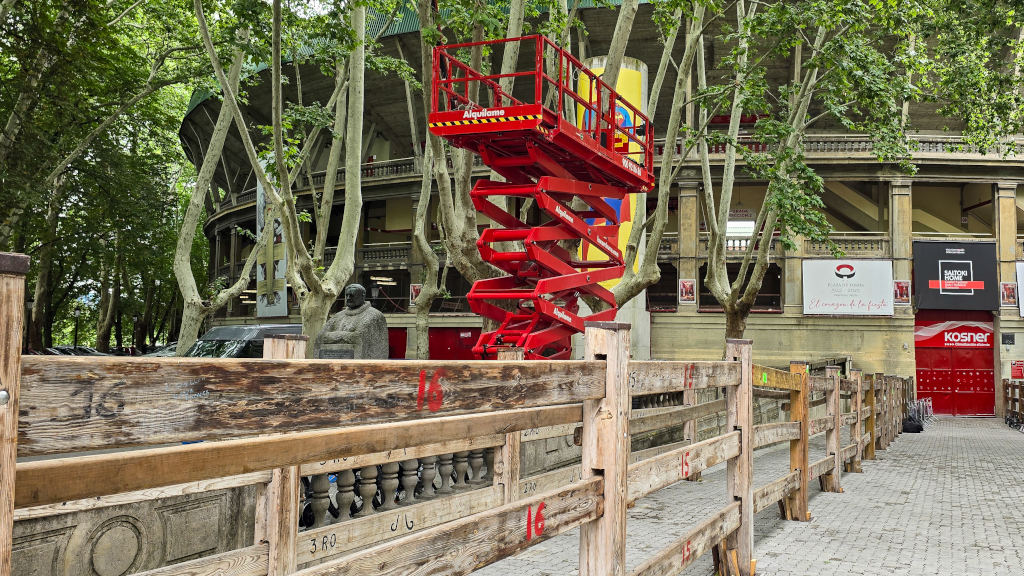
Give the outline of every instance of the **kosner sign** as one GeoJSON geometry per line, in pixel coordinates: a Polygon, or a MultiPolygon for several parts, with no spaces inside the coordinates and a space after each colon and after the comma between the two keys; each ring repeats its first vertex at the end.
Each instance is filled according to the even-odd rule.
{"type": "Polygon", "coordinates": [[[994,331],[991,323],[953,320],[924,326],[915,326],[915,346],[921,348],[992,348],[994,331]]]}
{"type": "Polygon", "coordinates": [[[803,313],[810,315],[854,315],[893,316],[893,279],[892,262],[888,260],[803,260],[803,313]]]}

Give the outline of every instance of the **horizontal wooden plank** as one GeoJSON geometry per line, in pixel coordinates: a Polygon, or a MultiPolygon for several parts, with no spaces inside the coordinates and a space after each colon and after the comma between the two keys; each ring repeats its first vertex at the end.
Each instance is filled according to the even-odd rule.
{"type": "Polygon", "coordinates": [[[453,440],[519,431],[524,429],[575,422],[582,420],[582,405],[570,405],[444,417],[431,419],[272,435],[262,437],[147,449],[96,455],[18,463],[16,475],[15,507],[27,507],[253,472],[453,440]]]}
{"type": "Polygon", "coordinates": [[[835,387],[833,380],[830,378],[822,376],[810,376],[809,388],[813,391],[830,391],[835,387]]]}
{"type": "Polygon", "coordinates": [[[842,392],[855,393],[858,389],[856,380],[846,379],[840,379],[840,389],[842,392]]]}
{"type": "Polygon", "coordinates": [[[425,501],[386,512],[379,512],[370,516],[348,520],[316,529],[304,531],[298,534],[297,564],[301,565],[313,561],[321,562],[358,548],[374,545],[399,537],[421,532],[429,528],[501,506],[503,497],[503,486],[490,486],[486,488],[447,497],[425,501]]]}
{"type": "Polygon", "coordinates": [[[638,435],[643,433],[681,425],[689,420],[696,420],[714,414],[725,411],[727,406],[725,398],[691,406],[672,407],[670,410],[648,416],[644,416],[637,418],[631,418],[629,422],[629,430],[631,435],[638,435]]]}
{"type": "Polygon", "coordinates": [[[842,413],[840,416],[840,425],[851,425],[856,423],[857,419],[857,412],[850,412],[848,413],[842,413]]]}
{"type": "Polygon", "coordinates": [[[563,425],[525,430],[521,431],[521,438],[522,442],[526,442],[542,440],[570,435],[573,435],[575,430],[582,423],[573,423],[563,425]]]}
{"type": "Polygon", "coordinates": [[[840,449],[840,460],[846,460],[852,457],[857,454],[858,447],[856,443],[845,446],[840,449]]]}
{"type": "Polygon", "coordinates": [[[791,392],[784,390],[778,390],[763,388],[754,385],[753,392],[754,397],[781,400],[789,400],[791,392]]]}
{"type": "Polygon", "coordinates": [[[272,473],[267,471],[220,478],[217,478],[130,492],[62,502],[39,506],[16,509],[14,516],[15,522],[19,521],[97,509],[185,495],[270,482],[272,473]]]}
{"type": "Polygon", "coordinates": [[[149,446],[184,441],[230,439],[248,436],[437,417],[461,414],[576,403],[605,394],[604,362],[367,361],[87,357],[48,357],[26,357],[23,363],[18,445],[19,457],[123,447],[149,446]]]}
{"type": "Polygon", "coordinates": [[[447,576],[461,576],[551,538],[584,522],[596,519],[603,513],[603,478],[593,477],[570,487],[545,493],[438,526],[314,566],[298,572],[294,576],[389,576],[420,574],[443,574],[447,576]]]}
{"type": "Polygon", "coordinates": [[[810,408],[812,408],[824,405],[827,403],[828,399],[827,395],[809,401],[808,406],[810,408]]]}
{"type": "Polygon", "coordinates": [[[628,501],[632,502],[655,491],[675,483],[738,455],[740,451],[740,432],[735,431],[730,433],[692,444],[629,465],[627,475],[628,501]]]}
{"type": "Polygon", "coordinates": [[[864,406],[861,410],[861,420],[865,420],[870,416],[871,412],[871,407],[869,406],[864,406]]]}
{"type": "Polygon", "coordinates": [[[822,459],[810,464],[808,468],[809,478],[813,479],[817,478],[823,474],[830,472],[834,469],[835,463],[834,456],[830,455],[822,459]]]}
{"type": "Polygon", "coordinates": [[[808,435],[813,436],[832,429],[834,428],[834,419],[830,416],[814,419],[810,421],[808,435]]]}
{"type": "Polygon", "coordinates": [[[476,450],[503,445],[505,441],[505,434],[495,434],[482,437],[452,440],[444,442],[408,447],[369,454],[338,458],[317,462],[303,464],[300,469],[301,475],[307,475],[329,473],[360,468],[367,466],[412,459],[442,454],[449,454],[454,452],[476,450]]]}
{"type": "Polygon", "coordinates": [[[755,364],[752,367],[752,381],[755,386],[784,390],[797,391],[801,391],[802,381],[802,374],[780,370],[755,364]]]}
{"type": "Polygon", "coordinates": [[[768,507],[774,504],[799,488],[799,471],[794,471],[778,479],[755,490],[753,498],[755,514],[768,507]]]}
{"type": "Polygon", "coordinates": [[[138,573],[134,576],[266,576],[269,568],[269,553],[268,544],[260,543],[253,546],[222,553],[147,571],[138,573]]]}
{"type": "Polygon", "coordinates": [[[736,362],[635,361],[629,361],[629,387],[631,396],[637,396],[712,387],[740,385],[740,364],[736,362]]]}
{"type": "Polygon", "coordinates": [[[800,422],[782,422],[780,423],[773,423],[754,426],[753,442],[755,449],[784,441],[792,440],[800,438],[800,422]]]}
{"type": "Polygon", "coordinates": [[[678,574],[717,544],[723,541],[740,526],[739,502],[734,502],[706,520],[683,536],[664,548],[631,572],[629,576],[670,576],[678,574]]]}
{"type": "Polygon", "coordinates": [[[578,482],[582,479],[581,465],[575,465],[561,468],[526,478],[520,479],[519,484],[520,491],[516,499],[528,497],[538,493],[546,492],[560,487],[569,485],[578,482]]]}

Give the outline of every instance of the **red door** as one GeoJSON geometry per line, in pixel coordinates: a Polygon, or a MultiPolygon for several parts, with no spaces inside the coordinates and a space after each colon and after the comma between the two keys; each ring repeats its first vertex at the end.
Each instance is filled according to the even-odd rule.
{"type": "Polygon", "coordinates": [[[916,317],[915,336],[916,376],[917,390],[919,398],[932,398],[935,413],[957,415],[993,415],[995,399],[993,349],[994,334],[991,314],[987,312],[965,311],[921,310],[916,317]]]}
{"type": "Polygon", "coordinates": [[[429,329],[429,352],[431,360],[460,360],[481,359],[472,352],[481,332],[481,328],[466,328],[438,327],[429,329]]]}

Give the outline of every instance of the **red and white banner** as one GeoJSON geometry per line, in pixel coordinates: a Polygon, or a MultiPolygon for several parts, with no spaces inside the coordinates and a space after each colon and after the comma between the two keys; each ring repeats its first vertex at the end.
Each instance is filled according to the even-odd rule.
{"type": "Polygon", "coordinates": [[[915,346],[926,348],[993,348],[994,331],[991,324],[981,322],[952,320],[924,326],[915,326],[915,346]]]}

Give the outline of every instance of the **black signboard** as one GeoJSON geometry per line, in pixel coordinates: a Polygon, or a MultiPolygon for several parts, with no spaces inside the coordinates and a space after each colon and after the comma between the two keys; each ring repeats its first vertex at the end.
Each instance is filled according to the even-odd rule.
{"type": "Polygon", "coordinates": [[[995,310],[999,308],[996,253],[995,244],[990,242],[955,243],[951,242],[914,242],[914,271],[916,300],[918,309],[995,310]]]}

